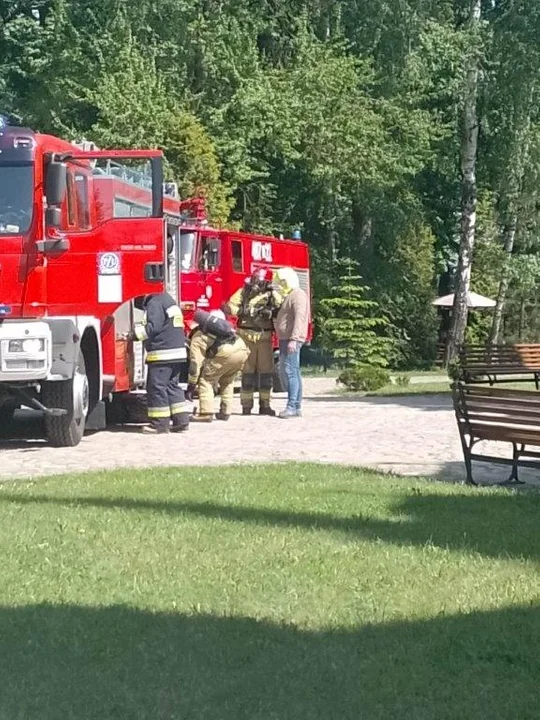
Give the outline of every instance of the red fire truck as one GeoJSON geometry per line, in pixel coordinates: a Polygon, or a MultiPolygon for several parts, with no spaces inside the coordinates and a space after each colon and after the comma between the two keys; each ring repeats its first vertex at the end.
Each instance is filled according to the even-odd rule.
{"type": "Polygon", "coordinates": [[[130,400],[144,393],[144,353],[141,343],[128,343],[124,338],[136,318],[134,298],[166,289],[177,298],[188,321],[196,308],[217,309],[244,281],[255,268],[291,265],[298,271],[303,287],[309,292],[309,256],[307,246],[298,240],[288,240],[210,228],[202,199],[180,202],[175,184],[163,182],[162,153],[156,150],[99,150],[90,143],[75,144],[8,123],[0,115],[0,427],[6,427],[17,407],[31,407],[43,411],[45,436],[55,446],[77,446],[86,429],[104,429],[108,412],[122,407],[123,420],[130,400]]]}

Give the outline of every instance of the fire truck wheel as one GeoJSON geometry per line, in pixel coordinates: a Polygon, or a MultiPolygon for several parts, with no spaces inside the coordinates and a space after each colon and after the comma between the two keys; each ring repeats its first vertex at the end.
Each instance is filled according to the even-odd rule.
{"type": "Polygon", "coordinates": [[[67,414],[57,417],[45,416],[45,431],[48,442],[56,447],[70,447],[78,445],[83,436],[89,407],[90,391],[83,353],[80,350],[73,378],[65,381],[51,382],[44,383],[42,387],[42,395],[44,405],[51,408],[59,408],[67,410],[67,414]]]}

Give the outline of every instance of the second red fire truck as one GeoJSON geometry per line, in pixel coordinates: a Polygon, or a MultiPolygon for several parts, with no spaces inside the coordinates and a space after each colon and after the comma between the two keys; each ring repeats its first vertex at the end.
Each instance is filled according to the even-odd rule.
{"type": "Polygon", "coordinates": [[[135,297],[166,289],[177,299],[188,322],[196,308],[218,309],[255,269],[291,266],[297,270],[303,288],[310,294],[308,245],[297,239],[288,240],[210,227],[202,198],[180,202],[175,184],[163,182],[162,152],[153,150],[99,150],[89,143],[76,144],[8,124],[0,115],[0,426],[7,427],[16,408],[26,405],[43,411],[46,438],[55,446],[78,445],[86,429],[104,429],[109,415],[120,409],[120,417],[129,421],[130,400],[144,393],[144,352],[141,344],[127,342],[124,338],[136,318],[135,297]]]}

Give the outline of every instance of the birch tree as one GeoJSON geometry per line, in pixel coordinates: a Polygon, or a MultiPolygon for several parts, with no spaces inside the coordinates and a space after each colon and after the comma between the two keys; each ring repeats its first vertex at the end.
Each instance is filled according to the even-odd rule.
{"type": "Polygon", "coordinates": [[[451,329],[447,352],[447,363],[453,359],[464,340],[468,316],[468,297],[475,237],[477,196],[476,165],[478,138],[478,126],[477,103],[480,65],[480,29],[482,6],[481,0],[471,0],[468,27],[471,40],[471,47],[468,55],[462,120],[460,153],[461,169],[461,214],[459,251],[451,329]]]}
{"type": "MultiPolygon", "coordinates": [[[[538,10],[525,3],[520,3],[504,9],[494,23],[493,52],[496,71],[492,80],[492,92],[488,95],[494,107],[494,118],[492,131],[496,139],[493,162],[499,209],[502,240],[506,258],[501,273],[496,306],[489,338],[490,343],[500,343],[503,317],[510,280],[512,258],[519,226],[525,221],[530,200],[523,195],[528,192],[524,186],[527,173],[531,175],[531,152],[532,138],[538,118],[538,76],[540,72],[540,55],[537,42],[538,10]]],[[[537,196],[537,184],[533,178],[529,185],[534,188],[533,194],[537,196]]]]}

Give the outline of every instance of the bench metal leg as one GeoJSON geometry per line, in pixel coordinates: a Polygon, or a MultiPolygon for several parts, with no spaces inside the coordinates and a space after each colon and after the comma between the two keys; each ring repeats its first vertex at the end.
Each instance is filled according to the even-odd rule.
{"type": "Polygon", "coordinates": [[[466,471],[466,484],[477,485],[479,484],[473,479],[472,470],[472,464],[471,455],[473,446],[475,441],[470,435],[468,443],[463,431],[459,427],[460,431],[460,437],[464,456],[464,460],[466,471]]]}
{"type": "Polygon", "coordinates": [[[525,450],[525,445],[521,444],[518,449],[517,443],[513,443],[513,456],[512,469],[510,475],[506,480],[498,484],[502,486],[517,485],[526,484],[519,479],[518,472],[518,466],[520,454],[525,450]]]}

